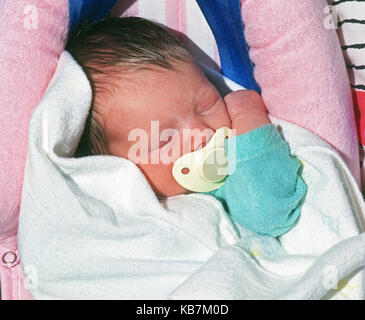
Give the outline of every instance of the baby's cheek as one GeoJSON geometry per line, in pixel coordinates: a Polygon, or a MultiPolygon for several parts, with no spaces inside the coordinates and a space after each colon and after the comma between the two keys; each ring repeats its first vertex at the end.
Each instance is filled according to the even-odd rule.
{"type": "MultiPolygon", "coordinates": [[[[182,153],[180,145],[176,144],[170,144],[165,147],[160,149],[159,156],[158,154],[159,159],[159,163],[166,166],[172,166],[176,161],[182,154],[182,153]]],[[[157,154],[156,157],[157,159],[157,154]]]]}
{"type": "Polygon", "coordinates": [[[172,170],[173,164],[166,165],[162,163],[157,164],[139,165],[140,168],[149,182],[153,189],[155,193],[166,197],[169,196],[173,196],[185,193],[188,191],[178,184],[174,178],[173,179],[172,170]]]}

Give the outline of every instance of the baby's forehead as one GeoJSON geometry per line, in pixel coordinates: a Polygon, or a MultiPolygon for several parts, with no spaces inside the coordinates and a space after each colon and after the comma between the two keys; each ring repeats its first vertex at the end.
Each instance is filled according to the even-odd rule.
{"type": "Polygon", "coordinates": [[[127,93],[132,94],[138,94],[138,90],[145,89],[152,84],[156,85],[162,80],[167,78],[172,79],[177,78],[181,74],[181,70],[175,69],[169,69],[156,66],[147,65],[143,66],[137,69],[129,69],[122,66],[115,66],[108,75],[104,85],[109,87],[109,91],[113,87],[113,92],[116,94],[123,94],[127,93]]]}
{"type": "MultiPolygon", "coordinates": [[[[143,118],[153,115],[162,119],[174,116],[178,112],[184,112],[184,106],[194,102],[200,94],[212,89],[213,86],[205,77],[202,71],[196,64],[186,63],[176,63],[172,69],[153,66],[149,66],[135,70],[123,70],[123,68],[115,69],[106,80],[105,86],[107,87],[100,96],[101,105],[108,103],[115,109],[113,114],[117,113],[126,117],[136,114],[143,118]],[[158,113],[159,109],[163,111],[163,115],[158,113]],[[204,88],[208,88],[208,90],[203,90],[204,88]]],[[[112,116],[111,113],[105,113],[108,117],[112,116]]]]}
{"type": "MultiPolygon", "coordinates": [[[[173,94],[170,90],[174,89],[176,90],[182,87],[183,83],[186,85],[194,79],[201,78],[199,72],[190,73],[188,64],[181,64],[177,67],[171,68],[164,68],[156,66],[146,66],[136,70],[126,70],[118,68],[111,72],[105,84],[115,95],[124,95],[126,94],[139,96],[144,92],[149,91],[150,93],[173,94]]],[[[194,88],[190,88],[191,91],[194,88]]]]}

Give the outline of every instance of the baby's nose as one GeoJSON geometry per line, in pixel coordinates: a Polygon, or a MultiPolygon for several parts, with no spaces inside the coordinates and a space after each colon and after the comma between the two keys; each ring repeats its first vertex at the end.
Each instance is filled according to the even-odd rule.
{"type": "Polygon", "coordinates": [[[183,130],[184,153],[189,152],[197,151],[201,149],[202,148],[204,148],[207,143],[214,134],[215,130],[212,129],[205,126],[200,126],[202,127],[187,128],[183,130]]]}

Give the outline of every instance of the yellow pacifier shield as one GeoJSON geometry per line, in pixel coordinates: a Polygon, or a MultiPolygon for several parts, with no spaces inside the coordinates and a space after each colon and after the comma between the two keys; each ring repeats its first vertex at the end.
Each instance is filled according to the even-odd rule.
{"type": "Polygon", "coordinates": [[[207,192],[215,190],[222,186],[227,175],[227,167],[228,163],[224,145],[226,139],[232,135],[232,130],[227,127],[223,127],[217,130],[205,147],[200,150],[186,154],[179,158],[175,163],[172,170],[173,175],[176,181],[185,188],[191,191],[198,192],[207,192]]]}

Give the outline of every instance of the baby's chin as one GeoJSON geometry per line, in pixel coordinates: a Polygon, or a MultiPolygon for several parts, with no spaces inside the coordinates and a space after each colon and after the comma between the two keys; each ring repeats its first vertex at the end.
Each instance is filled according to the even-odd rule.
{"type": "Polygon", "coordinates": [[[191,193],[192,192],[184,188],[176,182],[174,180],[174,183],[170,183],[170,184],[155,186],[157,185],[152,185],[152,187],[154,191],[159,198],[164,198],[171,197],[179,195],[191,193]]]}
{"type": "Polygon", "coordinates": [[[160,165],[139,165],[141,170],[147,179],[150,185],[157,196],[165,198],[184,194],[191,193],[190,191],[180,185],[174,178],[172,174],[172,165],[164,165],[158,164],[160,165]]]}

